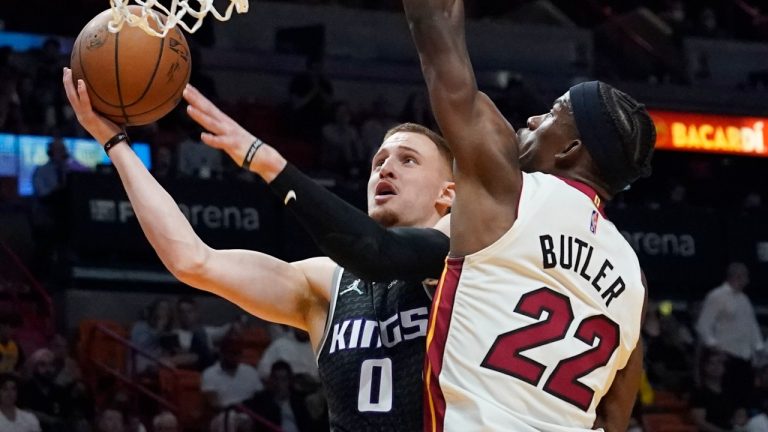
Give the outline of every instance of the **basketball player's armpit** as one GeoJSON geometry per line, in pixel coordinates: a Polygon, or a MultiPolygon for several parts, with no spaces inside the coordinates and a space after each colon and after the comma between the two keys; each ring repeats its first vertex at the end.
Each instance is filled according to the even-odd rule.
{"type": "Polygon", "coordinates": [[[372,281],[383,281],[395,279],[414,280],[439,277],[449,250],[449,238],[439,231],[432,229],[413,229],[405,228],[387,229],[304,174],[289,163],[285,168],[269,185],[279,198],[297,218],[327,256],[357,276],[372,281]]]}

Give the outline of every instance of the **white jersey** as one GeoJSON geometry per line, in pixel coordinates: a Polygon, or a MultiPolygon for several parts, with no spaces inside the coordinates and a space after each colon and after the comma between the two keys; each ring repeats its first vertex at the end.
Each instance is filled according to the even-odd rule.
{"type": "Polygon", "coordinates": [[[601,215],[600,198],[586,185],[545,174],[523,174],[523,186],[516,220],[511,229],[493,244],[481,251],[463,258],[450,258],[435,299],[427,341],[425,431],[576,431],[591,430],[595,420],[595,409],[610,387],[618,370],[624,368],[639,339],[645,290],[637,257],[615,226],[601,215]]]}

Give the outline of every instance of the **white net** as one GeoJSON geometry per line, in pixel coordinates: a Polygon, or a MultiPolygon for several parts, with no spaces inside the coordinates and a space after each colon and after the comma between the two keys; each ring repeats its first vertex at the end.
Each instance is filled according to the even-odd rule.
{"type": "Polygon", "coordinates": [[[178,26],[190,33],[194,33],[200,26],[206,16],[210,13],[217,19],[221,21],[228,21],[232,14],[233,8],[240,14],[248,12],[249,5],[248,0],[229,0],[229,4],[222,15],[213,5],[214,0],[173,0],[169,8],[154,0],[134,0],[135,4],[141,7],[143,11],[138,15],[133,14],[128,8],[130,0],[110,0],[113,19],[109,24],[109,30],[114,33],[118,32],[124,24],[140,28],[148,34],[159,37],[164,37],[172,27],[178,26]],[[187,14],[195,19],[194,24],[190,26],[182,20],[187,14]],[[157,12],[159,12],[168,17],[164,23],[157,12]],[[198,7],[189,4],[192,2],[197,3],[198,7]]]}

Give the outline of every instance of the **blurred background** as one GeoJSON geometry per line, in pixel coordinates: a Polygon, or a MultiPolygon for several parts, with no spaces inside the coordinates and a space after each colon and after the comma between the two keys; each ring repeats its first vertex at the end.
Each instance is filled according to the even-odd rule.
{"type": "MultiPolygon", "coordinates": [[[[479,84],[516,128],[530,116],[548,111],[552,101],[580,81],[601,79],[627,92],[650,107],[659,136],[652,177],[640,181],[608,205],[608,215],[637,252],[649,283],[649,301],[643,333],[646,350],[646,375],[632,430],[659,431],[768,430],[768,352],[762,349],[768,313],[768,7],[763,0],[557,0],[466,0],[468,44],[479,84]],[[737,303],[724,302],[713,290],[726,284],[739,294],[737,303]],[[723,341],[722,334],[750,335],[745,342],[723,341]],[[733,391],[727,383],[747,383],[733,391]]],[[[322,391],[305,359],[283,353],[309,352],[305,335],[258,320],[227,302],[179,284],[165,271],[141,232],[120,183],[102,150],[77,124],[61,87],[61,74],[81,27],[109,5],[106,0],[4,0],[0,13],[0,374],[0,386],[18,386],[17,406],[35,414],[47,431],[281,430],[280,418],[273,419],[258,395],[275,391],[281,379],[290,379],[289,392],[303,401],[300,430],[324,430],[322,391]],[[205,379],[206,369],[232,361],[253,366],[252,386],[226,404],[220,388],[205,379]]],[[[256,136],[278,148],[289,160],[348,201],[364,210],[369,161],[389,127],[408,120],[436,128],[400,0],[314,0],[253,2],[248,13],[223,24],[209,17],[197,33],[188,36],[193,60],[192,83],[256,136]]],[[[243,172],[223,154],[199,143],[199,129],[185,116],[183,104],[159,122],[129,131],[137,153],[175,199],[202,238],[213,247],[256,249],[290,261],[319,254],[309,238],[257,177],[243,172]]]]}

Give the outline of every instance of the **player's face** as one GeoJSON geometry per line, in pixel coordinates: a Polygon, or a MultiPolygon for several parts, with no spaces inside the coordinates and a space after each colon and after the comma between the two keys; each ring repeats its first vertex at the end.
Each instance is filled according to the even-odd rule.
{"type": "Polygon", "coordinates": [[[17,401],[17,387],[15,382],[11,381],[6,381],[0,388],[0,406],[4,407],[8,407],[15,406],[17,401]]]}
{"type": "Polygon", "coordinates": [[[550,111],[541,115],[530,117],[527,122],[527,128],[518,129],[519,147],[519,158],[521,169],[525,172],[536,172],[553,173],[555,166],[555,155],[565,150],[569,144],[578,138],[578,134],[572,114],[569,108],[569,94],[567,93],[555,101],[550,111]]]}
{"type": "Polygon", "coordinates": [[[371,217],[386,226],[431,227],[438,221],[441,216],[437,210],[438,202],[445,200],[446,188],[452,187],[450,168],[434,143],[426,135],[410,132],[397,132],[386,140],[373,158],[371,173],[368,184],[368,210],[371,217]]]}

